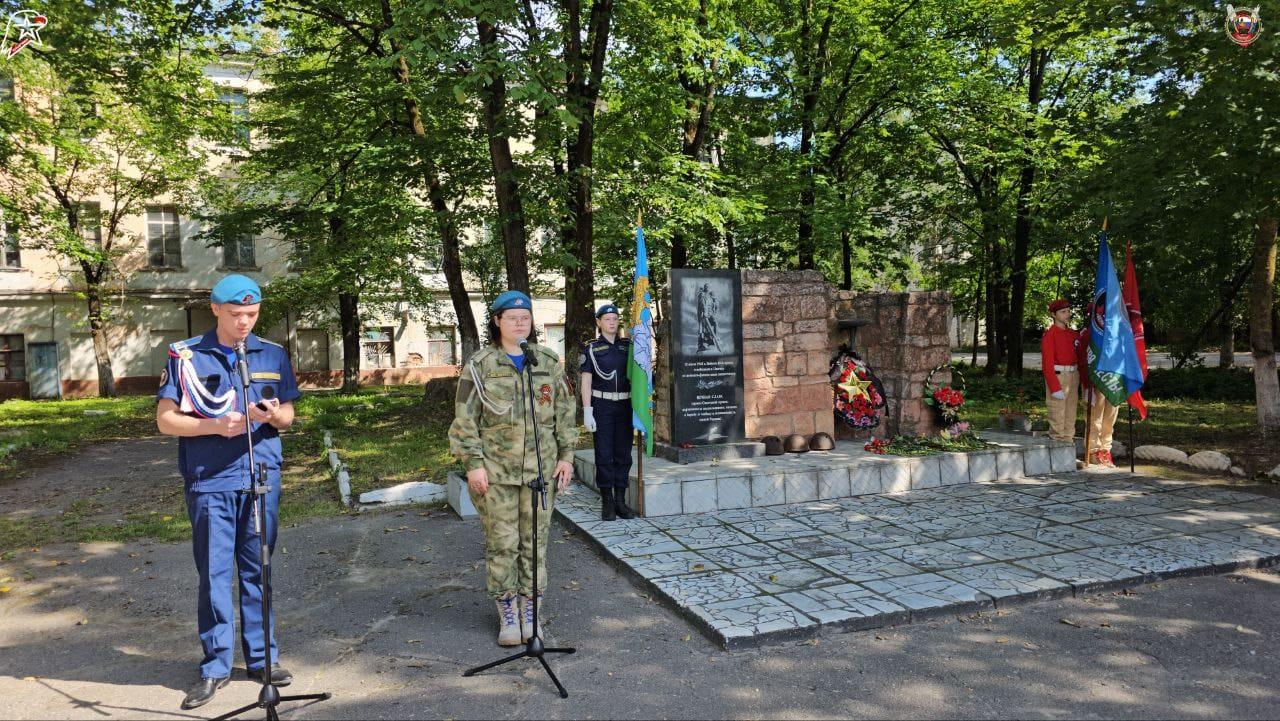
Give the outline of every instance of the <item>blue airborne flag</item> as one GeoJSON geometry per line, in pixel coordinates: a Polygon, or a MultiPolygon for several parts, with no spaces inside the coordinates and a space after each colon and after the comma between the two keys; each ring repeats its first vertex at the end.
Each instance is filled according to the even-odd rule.
{"type": "Polygon", "coordinates": [[[1134,335],[1111,256],[1105,230],[1099,234],[1100,246],[1090,322],[1090,338],[1087,352],[1088,372],[1091,383],[1115,406],[1122,406],[1130,394],[1140,389],[1145,381],[1136,348],[1134,335]]]}

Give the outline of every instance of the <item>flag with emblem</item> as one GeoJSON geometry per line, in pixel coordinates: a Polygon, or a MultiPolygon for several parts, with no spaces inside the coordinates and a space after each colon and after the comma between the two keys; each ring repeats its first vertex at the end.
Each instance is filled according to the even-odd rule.
{"type": "Polygon", "coordinates": [[[638,223],[636,233],[636,266],[633,297],[629,318],[632,324],[630,329],[631,351],[627,366],[627,371],[630,387],[634,429],[641,432],[644,436],[647,456],[653,454],[653,376],[656,345],[653,333],[653,319],[652,300],[649,288],[649,279],[647,255],[643,229],[638,223]]]}
{"type": "Polygon", "coordinates": [[[1114,406],[1122,406],[1131,394],[1139,390],[1144,382],[1133,331],[1112,259],[1105,231],[1099,235],[1100,245],[1091,316],[1088,320],[1090,334],[1087,355],[1089,381],[1114,406]]]}

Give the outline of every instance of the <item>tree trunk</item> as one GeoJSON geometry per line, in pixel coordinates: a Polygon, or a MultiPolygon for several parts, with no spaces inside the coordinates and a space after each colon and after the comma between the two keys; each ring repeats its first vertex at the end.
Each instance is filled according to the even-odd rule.
{"type": "MultiPolygon", "coordinates": [[[[442,248],[442,266],[461,339],[461,354],[459,364],[465,364],[480,347],[478,331],[461,268],[459,231],[455,216],[448,205],[438,169],[429,153],[423,153],[426,159],[424,173],[430,203],[436,222],[442,248]]],[[[415,97],[406,94],[403,102],[407,118],[407,128],[421,142],[427,142],[425,128],[422,122],[420,107],[415,97]]],[[[403,53],[403,43],[394,39],[391,44],[398,57],[393,73],[398,83],[407,89],[409,85],[409,68],[403,53]]],[[[390,3],[383,2],[384,14],[390,23],[390,3]]]]}
{"type": "MultiPolygon", "coordinates": [[[[1006,376],[1013,379],[1022,375],[1023,326],[1027,280],[1027,266],[1031,233],[1031,205],[1036,173],[1036,168],[1033,147],[1036,137],[1035,125],[1029,119],[1023,135],[1025,145],[1023,163],[1019,176],[1019,185],[1016,203],[1016,217],[1011,269],[1011,287],[1009,321],[1007,336],[1007,359],[1006,376]]],[[[1048,59],[1048,51],[1036,47],[1033,42],[1029,54],[1028,67],[1027,112],[1032,117],[1038,115],[1045,69],[1048,59]]]]}
{"type": "Polygon", "coordinates": [[[1234,339],[1233,314],[1231,309],[1233,293],[1230,281],[1223,281],[1220,287],[1220,302],[1225,309],[1221,316],[1219,324],[1220,345],[1219,368],[1234,368],[1234,339]]]}
{"type": "Polygon", "coordinates": [[[1277,377],[1277,370],[1272,322],[1277,251],[1277,218],[1268,212],[1259,219],[1252,256],[1252,276],[1250,292],[1250,336],[1254,361],[1255,391],[1259,426],[1265,436],[1280,430],[1280,382],[1277,377]]]}
{"type": "Polygon", "coordinates": [[[799,76],[804,84],[803,89],[801,113],[801,133],[799,153],[802,172],[797,240],[797,269],[806,270],[815,268],[814,227],[815,199],[814,176],[816,161],[814,157],[813,146],[815,131],[815,118],[820,80],[819,70],[815,67],[822,48],[814,48],[811,1],[801,2],[801,33],[803,50],[800,54],[799,76]]]}
{"type": "Polygon", "coordinates": [[[576,261],[566,278],[566,313],[565,346],[566,356],[594,335],[594,268],[593,201],[594,125],[613,8],[613,0],[595,0],[588,22],[588,52],[585,61],[581,41],[581,6],[578,0],[566,2],[568,28],[565,36],[566,82],[566,105],[579,121],[576,134],[569,139],[566,177],[568,182],[570,219],[573,231],[572,250],[576,261]]]}
{"type": "Polygon", "coordinates": [[[979,278],[975,293],[972,339],[971,358],[970,366],[976,368],[977,363],[979,336],[979,319],[981,315],[981,307],[983,295],[983,289],[984,283],[983,278],[985,271],[983,267],[979,272],[979,278]]]}
{"type": "Polygon", "coordinates": [[[983,232],[987,247],[986,300],[986,315],[987,357],[984,373],[988,375],[996,375],[1003,353],[1002,338],[1005,326],[1003,310],[1003,272],[998,227],[991,212],[984,212],[983,221],[983,232]]]}
{"type": "Polygon", "coordinates": [[[93,344],[98,383],[98,393],[100,397],[116,397],[116,390],[104,320],[101,295],[101,287],[98,273],[86,272],[86,295],[89,323],[93,344]]]}
{"type": "MultiPolygon", "coordinates": [[[[483,102],[482,113],[488,144],[494,181],[494,194],[503,241],[508,288],[530,293],[530,289],[525,227],[521,194],[510,145],[510,130],[506,115],[506,103],[507,91],[503,74],[495,70],[491,81],[483,86],[481,93],[483,102]]],[[[478,19],[476,23],[480,45],[491,60],[496,57],[498,29],[494,24],[478,19]]]]}
{"type": "Polygon", "coordinates": [[[360,339],[361,327],[359,313],[359,300],[357,295],[352,293],[339,293],[340,322],[343,350],[342,393],[355,393],[360,389],[360,339]]]}

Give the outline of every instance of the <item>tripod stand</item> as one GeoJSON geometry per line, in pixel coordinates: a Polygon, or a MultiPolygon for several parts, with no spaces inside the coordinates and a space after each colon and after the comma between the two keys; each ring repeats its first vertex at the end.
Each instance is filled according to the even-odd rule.
{"type": "Polygon", "coordinates": [[[526,643],[526,647],[522,652],[465,671],[462,676],[469,677],[486,670],[523,658],[534,658],[538,660],[558,690],[561,698],[567,698],[569,694],[552,670],[545,657],[547,653],[573,654],[577,650],[571,647],[561,648],[546,648],[539,634],[538,615],[538,530],[539,498],[541,498],[542,508],[546,509],[546,483],[543,476],[539,434],[534,403],[531,356],[526,355],[525,371],[530,418],[533,422],[536,458],[538,471],[537,477],[528,483],[531,493],[532,522],[531,527],[532,573],[533,633],[526,643]]]}
{"type": "Polygon", "coordinates": [[[259,557],[262,575],[262,620],[264,667],[262,673],[262,687],[257,701],[217,717],[214,721],[225,721],[255,708],[265,708],[267,721],[278,721],[276,706],[283,701],[326,700],[332,697],[328,692],[312,694],[281,696],[278,689],[272,684],[271,631],[271,578],[270,555],[267,542],[266,497],[270,488],[265,464],[255,464],[252,433],[252,424],[249,420],[249,397],[250,379],[244,344],[241,340],[236,345],[237,362],[241,384],[246,427],[250,473],[252,478],[253,509],[252,513],[259,544],[259,557]]]}

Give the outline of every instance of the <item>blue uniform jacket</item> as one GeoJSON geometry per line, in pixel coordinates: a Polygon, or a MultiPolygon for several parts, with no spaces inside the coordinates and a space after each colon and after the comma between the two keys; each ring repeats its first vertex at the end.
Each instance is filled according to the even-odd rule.
{"type": "MultiPolygon", "coordinates": [[[[209,415],[216,417],[232,410],[244,413],[244,406],[233,355],[229,360],[213,329],[205,335],[170,344],[168,364],[162,376],[157,400],[167,398],[182,406],[184,395],[193,392],[201,398],[189,415],[198,417],[209,415]],[[229,391],[231,400],[228,408],[220,413],[201,413],[210,409],[209,399],[224,398],[229,391]],[[189,360],[196,377],[190,379],[182,370],[184,360],[189,360]],[[200,387],[192,391],[188,383],[197,383],[200,387]]],[[[249,466],[247,445],[244,436],[228,438],[218,435],[179,438],[179,464],[187,492],[210,492],[247,490],[249,486],[249,466]]],[[[250,333],[245,342],[250,381],[249,403],[254,403],[262,399],[267,388],[272,389],[267,395],[285,403],[297,399],[300,394],[290,361],[283,347],[250,333]]],[[[273,487],[278,485],[282,458],[282,449],[278,430],[269,424],[255,422],[252,426],[255,461],[266,464],[273,487]]]]}
{"type": "Polygon", "coordinates": [[[606,392],[623,392],[631,390],[627,374],[627,363],[631,350],[631,342],[629,338],[620,337],[612,344],[601,335],[581,345],[578,361],[579,371],[592,374],[591,389],[606,392]]]}

